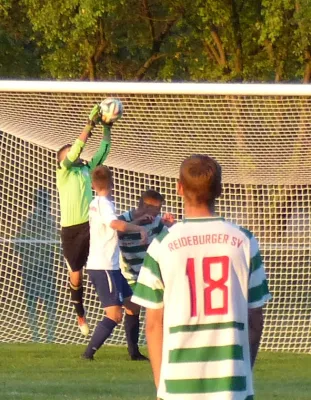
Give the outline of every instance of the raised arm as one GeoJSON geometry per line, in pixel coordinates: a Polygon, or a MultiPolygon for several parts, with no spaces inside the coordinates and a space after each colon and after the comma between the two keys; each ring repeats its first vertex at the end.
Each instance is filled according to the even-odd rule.
{"type": "Polygon", "coordinates": [[[82,150],[83,150],[88,139],[92,134],[92,130],[100,120],[100,109],[97,103],[92,109],[89,115],[87,123],[83,130],[70,149],[66,155],[65,159],[61,162],[61,166],[62,166],[68,169],[73,164],[78,160],[81,154],[82,150]]]}
{"type": "Polygon", "coordinates": [[[97,166],[103,164],[103,163],[106,159],[110,151],[111,145],[111,125],[104,124],[103,127],[103,136],[98,150],[88,164],[89,167],[91,171],[97,166]]]}

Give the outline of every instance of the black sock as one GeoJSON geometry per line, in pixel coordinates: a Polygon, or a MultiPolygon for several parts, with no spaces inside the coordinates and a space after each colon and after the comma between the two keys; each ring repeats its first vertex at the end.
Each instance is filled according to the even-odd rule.
{"type": "Polygon", "coordinates": [[[125,318],[124,321],[126,337],[127,342],[128,346],[128,351],[130,355],[130,356],[134,356],[138,354],[139,352],[138,348],[139,328],[139,315],[133,315],[125,314],[125,318]]]}
{"type": "Polygon", "coordinates": [[[70,281],[69,283],[70,287],[71,301],[73,303],[76,313],[79,317],[83,317],[85,313],[85,311],[83,305],[83,287],[82,285],[78,286],[74,286],[70,281]]]}
{"type": "Polygon", "coordinates": [[[106,317],[104,317],[104,319],[98,323],[93,334],[85,352],[84,355],[88,357],[92,357],[98,349],[102,346],[105,341],[111,334],[113,330],[117,324],[116,322],[106,317]]]}

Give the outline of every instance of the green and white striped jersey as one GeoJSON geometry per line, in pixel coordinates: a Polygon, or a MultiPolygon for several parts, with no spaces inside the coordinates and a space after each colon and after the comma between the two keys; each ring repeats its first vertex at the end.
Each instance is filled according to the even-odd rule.
{"type": "Polygon", "coordinates": [[[270,297],[263,264],[257,241],[250,232],[219,217],[210,218],[187,219],[175,225],[155,238],[149,247],[134,292],[132,301],[145,307],[155,309],[164,307],[162,366],[158,397],[162,399],[195,400],[253,400],[253,390],[248,335],[248,309],[262,307],[270,297]]]}
{"type": "MultiPolygon", "coordinates": [[[[122,256],[120,259],[120,267],[124,276],[131,285],[135,285],[148,247],[154,238],[164,230],[168,229],[163,224],[161,216],[159,215],[151,222],[143,225],[148,234],[148,240],[146,244],[141,244],[141,237],[140,233],[131,232],[129,233],[119,233],[119,243],[122,256]]],[[[133,222],[132,212],[128,211],[117,217],[121,220],[128,222],[133,222]]]]}

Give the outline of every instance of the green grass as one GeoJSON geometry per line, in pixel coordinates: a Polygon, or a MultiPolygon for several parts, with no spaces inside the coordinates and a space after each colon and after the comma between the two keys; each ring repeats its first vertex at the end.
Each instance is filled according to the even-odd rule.
{"type": "MultiPolygon", "coordinates": [[[[98,353],[94,362],[84,361],[79,358],[84,346],[64,345],[30,344],[0,344],[0,400],[107,400],[155,400],[155,392],[152,381],[152,376],[149,363],[128,361],[126,349],[121,347],[104,346],[98,353]]],[[[258,358],[255,373],[256,400],[303,400],[310,399],[311,387],[310,373],[311,369],[311,355],[298,355],[286,353],[261,353],[258,358]]]]}

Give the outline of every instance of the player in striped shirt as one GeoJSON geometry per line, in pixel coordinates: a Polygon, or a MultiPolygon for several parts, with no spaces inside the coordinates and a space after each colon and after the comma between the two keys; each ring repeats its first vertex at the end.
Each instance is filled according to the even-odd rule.
{"type": "Polygon", "coordinates": [[[215,199],[221,195],[221,167],[211,158],[204,155],[195,155],[184,160],[181,166],[177,192],[183,197],[185,218],[154,239],[148,249],[135,289],[132,301],[146,308],[146,334],[150,358],[159,399],[196,400],[253,400],[252,371],[260,341],[263,325],[263,307],[270,297],[264,268],[257,241],[249,231],[233,224],[214,214],[215,199]]]}
{"type": "Polygon", "coordinates": [[[90,174],[96,166],[102,164],[109,154],[111,143],[111,139],[110,135],[111,125],[103,124],[103,136],[98,150],[90,162],[85,163],[79,158],[91,134],[93,127],[101,120],[99,105],[95,105],[91,111],[87,124],[80,135],[73,144],[67,144],[60,149],[57,154],[58,167],[56,172],[57,182],[57,187],[59,192],[61,215],[61,236],[63,252],[69,272],[69,283],[71,299],[77,315],[78,325],[82,333],[86,336],[89,332],[89,328],[85,316],[85,312],[83,304],[83,294],[82,275],[83,267],[86,263],[89,251],[89,205],[92,199],[92,191],[90,174]]]}
{"type": "MultiPolygon", "coordinates": [[[[170,213],[166,213],[162,218],[160,214],[161,208],[164,202],[164,197],[157,191],[150,189],[142,193],[137,208],[124,213],[118,218],[121,220],[143,226],[148,233],[148,242],[143,245],[140,242],[140,235],[136,233],[119,233],[119,242],[122,255],[121,260],[121,269],[124,276],[127,280],[133,291],[148,247],[152,240],[165,229],[173,224],[174,218],[170,213]]],[[[143,361],[148,359],[140,353],[138,345],[139,335],[139,313],[134,315],[126,314],[124,322],[129,355],[132,360],[143,361]]]]}

